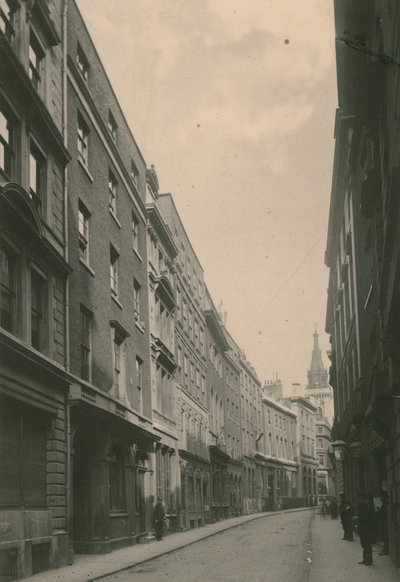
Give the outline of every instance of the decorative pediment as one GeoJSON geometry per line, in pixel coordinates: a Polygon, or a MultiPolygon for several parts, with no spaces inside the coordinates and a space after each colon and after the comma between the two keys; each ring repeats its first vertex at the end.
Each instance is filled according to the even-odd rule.
{"type": "Polygon", "coordinates": [[[23,222],[27,229],[41,238],[44,238],[44,229],[39,215],[30,197],[24,188],[14,182],[8,182],[1,186],[0,184],[0,193],[2,197],[6,202],[10,210],[15,212],[16,216],[23,222]]]}

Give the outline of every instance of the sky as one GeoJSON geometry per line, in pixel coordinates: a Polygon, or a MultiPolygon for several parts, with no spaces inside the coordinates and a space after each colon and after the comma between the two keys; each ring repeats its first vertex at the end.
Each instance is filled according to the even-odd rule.
{"type": "Polygon", "coordinates": [[[277,374],[288,388],[293,382],[305,383],[312,352],[314,325],[318,329],[324,362],[327,367],[329,342],[324,330],[328,275],[324,262],[334,146],[333,131],[337,98],[334,47],[333,0],[122,0],[76,0],[147,165],[155,164],[161,191],[171,193],[205,273],[205,280],[216,305],[223,301],[227,327],[263,381],[277,374]]]}

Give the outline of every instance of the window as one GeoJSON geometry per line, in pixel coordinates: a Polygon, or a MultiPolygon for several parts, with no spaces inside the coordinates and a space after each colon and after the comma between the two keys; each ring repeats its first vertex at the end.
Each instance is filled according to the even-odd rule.
{"type": "Polygon", "coordinates": [[[116,208],[117,186],[117,181],[115,177],[111,171],[109,171],[108,185],[109,195],[109,207],[110,211],[114,214],[116,214],[116,208]]]}
{"type": "Polygon", "coordinates": [[[80,310],[81,332],[80,350],[81,354],[81,377],[83,380],[90,381],[91,377],[91,326],[92,314],[85,308],[82,305],[80,310]]]}
{"type": "Polygon", "coordinates": [[[16,146],[15,142],[16,134],[16,120],[8,109],[3,104],[0,111],[0,169],[10,178],[14,177],[15,169],[15,154],[16,146]]]}
{"type": "Polygon", "coordinates": [[[136,360],[136,382],[137,386],[138,406],[138,411],[142,413],[143,413],[143,362],[137,355],[136,360]]]}
{"type": "Polygon", "coordinates": [[[117,124],[110,110],[109,112],[108,122],[107,126],[111,136],[114,142],[116,142],[117,138],[117,124]]]}
{"type": "Polygon", "coordinates": [[[88,167],[88,151],[89,131],[88,127],[85,122],[81,115],[78,112],[77,133],[77,140],[78,158],[84,166],[88,167]]]}
{"type": "Polygon", "coordinates": [[[0,300],[1,309],[0,314],[0,324],[2,328],[11,333],[15,333],[16,329],[17,313],[17,298],[16,294],[17,274],[17,256],[5,245],[3,243],[0,252],[1,269],[0,274],[1,291],[0,300]]]}
{"type": "Polygon", "coordinates": [[[79,219],[79,249],[80,257],[85,263],[89,264],[89,225],[90,213],[81,201],[79,201],[78,217],[79,219]]]}
{"type": "Polygon", "coordinates": [[[46,424],[44,418],[33,409],[12,406],[3,401],[0,406],[0,444],[2,469],[0,475],[0,506],[5,507],[46,507],[46,424]]]}
{"type": "Polygon", "coordinates": [[[15,33],[14,29],[15,9],[15,2],[12,0],[0,0],[0,29],[5,35],[7,39],[11,42],[13,37],[15,33]]]}
{"type": "Polygon", "coordinates": [[[89,64],[85,54],[80,45],[78,43],[77,51],[77,55],[76,62],[78,69],[80,72],[85,81],[88,81],[90,65],[89,64]]]}
{"type": "Polygon", "coordinates": [[[139,183],[139,172],[133,160],[131,160],[131,174],[130,172],[131,178],[135,186],[138,187],[139,183]]]}
{"type": "Polygon", "coordinates": [[[119,398],[121,395],[121,346],[123,342],[123,338],[119,336],[116,330],[115,330],[113,342],[113,351],[114,373],[113,375],[114,379],[114,388],[116,397],[119,398]]]}
{"type": "Polygon", "coordinates": [[[141,287],[137,280],[135,279],[134,278],[133,287],[134,311],[135,321],[138,321],[140,318],[140,295],[141,287]]]}
{"type": "Polygon", "coordinates": [[[119,256],[117,252],[111,244],[110,247],[110,281],[112,294],[115,296],[118,296],[118,264],[119,256]]]}
{"type": "Polygon", "coordinates": [[[31,140],[30,144],[29,165],[29,192],[35,207],[39,214],[41,213],[42,203],[44,198],[45,178],[45,159],[33,141],[31,140]]]}
{"type": "Polygon", "coordinates": [[[31,271],[31,346],[40,351],[44,350],[45,336],[45,316],[46,294],[46,280],[33,269],[31,271]]]}
{"type": "Polygon", "coordinates": [[[31,28],[30,32],[29,55],[29,76],[35,89],[38,90],[40,86],[42,74],[43,61],[45,54],[35,34],[31,28]]]}
{"type": "Polygon", "coordinates": [[[109,475],[110,507],[111,511],[118,511],[126,509],[126,488],[125,465],[125,456],[121,448],[116,446],[113,446],[110,452],[109,459],[109,475]]]}
{"type": "Polygon", "coordinates": [[[131,228],[132,230],[132,247],[135,251],[139,252],[139,221],[134,213],[132,212],[131,228]]]}

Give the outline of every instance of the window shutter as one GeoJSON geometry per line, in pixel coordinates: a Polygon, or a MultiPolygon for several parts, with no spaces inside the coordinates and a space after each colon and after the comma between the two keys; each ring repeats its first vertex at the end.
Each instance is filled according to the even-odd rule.
{"type": "Polygon", "coordinates": [[[23,505],[41,507],[46,505],[46,427],[34,416],[30,416],[24,415],[22,430],[22,459],[21,474],[23,505]]]}
{"type": "Polygon", "coordinates": [[[5,405],[1,402],[0,407],[0,506],[7,507],[14,506],[18,506],[20,502],[19,468],[20,452],[19,416],[5,405]]]}

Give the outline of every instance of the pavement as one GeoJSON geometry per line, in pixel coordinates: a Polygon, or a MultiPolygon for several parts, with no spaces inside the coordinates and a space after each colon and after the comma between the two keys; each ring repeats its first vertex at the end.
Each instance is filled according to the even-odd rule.
{"type": "Polygon", "coordinates": [[[339,519],[333,520],[329,517],[325,518],[317,513],[312,521],[311,534],[311,543],[312,551],[310,555],[312,562],[310,573],[309,582],[354,582],[359,580],[365,582],[400,582],[400,571],[396,569],[388,556],[378,556],[383,546],[376,543],[373,547],[373,565],[367,567],[357,563],[362,560],[362,549],[357,535],[355,533],[353,542],[342,540],[343,530],[339,519]]]}
{"type": "MultiPolygon", "coordinates": [[[[353,582],[360,580],[367,582],[400,582],[400,572],[395,569],[388,556],[378,556],[381,546],[375,545],[373,554],[374,566],[366,567],[357,563],[361,560],[362,550],[356,535],[353,542],[342,541],[342,530],[339,520],[321,517],[315,510],[308,508],[298,509],[255,514],[233,518],[188,531],[169,535],[160,542],[154,541],[148,544],[140,544],[120,549],[104,555],[78,555],[73,565],[42,573],[32,577],[32,582],[75,582],[94,581],[165,555],[220,533],[256,520],[264,519],[267,528],[269,518],[301,511],[310,513],[311,527],[311,541],[304,557],[310,566],[308,582],[353,582]]],[[[283,539],[282,546],[286,546],[283,539]]]]}

